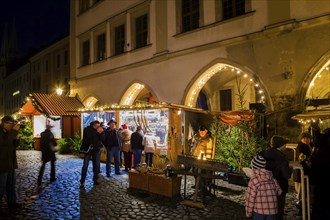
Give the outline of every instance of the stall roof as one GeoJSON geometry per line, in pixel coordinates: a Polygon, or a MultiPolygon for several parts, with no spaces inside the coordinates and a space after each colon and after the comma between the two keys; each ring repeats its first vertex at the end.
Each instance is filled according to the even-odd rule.
{"type": "Polygon", "coordinates": [[[300,121],[301,120],[316,120],[320,119],[321,120],[330,119],[330,105],[321,108],[306,112],[301,113],[293,116],[292,119],[300,121]]]}
{"type": "Polygon", "coordinates": [[[84,106],[80,100],[76,97],[60,96],[56,94],[33,93],[31,93],[27,98],[25,103],[22,108],[20,113],[24,115],[32,114],[37,113],[37,114],[41,113],[52,116],[75,115],[80,114],[77,112],[72,112],[79,108],[84,108],[84,106]]]}

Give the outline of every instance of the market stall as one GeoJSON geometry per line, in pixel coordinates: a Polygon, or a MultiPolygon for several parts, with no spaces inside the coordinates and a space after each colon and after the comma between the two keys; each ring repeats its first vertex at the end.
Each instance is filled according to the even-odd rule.
{"type": "Polygon", "coordinates": [[[68,112],[84,107],[80,100],[76,97],[60,96],[56,94],[30,93],[26,98],[18,114],[19,118],[27,120],[31,120],[33,128],[33,135],[35,140],[34,145],[34,149],[39,150],[40,148],[40,136],[41,132],[45,130],[47,124],[51,124],[53,126],[52,131],[57,139],[64,137],[73,137],[75,134],[80,132],[80,113],[68,112]]]}

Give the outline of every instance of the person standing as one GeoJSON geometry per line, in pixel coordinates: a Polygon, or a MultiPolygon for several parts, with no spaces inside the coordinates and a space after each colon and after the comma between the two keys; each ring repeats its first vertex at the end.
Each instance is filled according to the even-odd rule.
{"type": "Polygon", "coordinates": [[[325,129],[322,134],[319,128],[314,132],[315,138],[315,145],[318,149],[315,154],[311,159],[311,175],[314,185],[314,200],[311,218],[313,220],[317,220],[330,219],[330,211],[329,206],[330,190],[328,181],[325,180],[326,176],[330,169],[330,164],[329,160],[330,156],[330,128],[325,129]]]}
{"type": "Polygon", "coordinates": [[[128,171],[132,166],[132,152],[130,140],[131,139],[132,131],[129,130],[127,125],[125,124],[123,125],[122,126],[123,130],[121,134],[122,145],[122,149],[124,156],[124,161],[125,171],[128,171]]]}
{"type": "Polygon", "coordinates": [[[115,173],[117,175],[121,175],[120,170],[120,145],[121,141],[119,139],[118,135],[118,131],[116,130],[116,126],[117,122],[113,119],[112,119],[108,122],[109,127],[105,132],[105,137],[104,144],[106,147],[107,152],[106,167],[106,173],[107,177],[110,177],[111,171],[111,161],[113,157],[114,159],[115,173]]]}
{"type": "Polygon", "coordinates": [[[51,131],[52,125],[48,124],[47,123],[45,131],[42,132],[41,135],[40,143],[42,156],[42,165],[40,169],[37,182],[39,188],[41,185],[43,176],[45,168],[46,163],[48,162],[52,163],[51,164],[50,183],[56,180],[55,173],[55,163],[56,159],[54,147],[58,145],[53,134],[51,131]]]}
{"type": "Polygon", "coordinates": [[[144,135],[143,139],[142,144],[144,147],[145,157],[145,161],[147,165],[147,166],[152,167],[153,161],[153,156],[157,145],[155,137],[148,133],[144,135]]]}
{"type": "Polygon", "coordinates": [[[15,122],[15,120],[10,116],[5,116],[1,119],[0,140],[0,204],[5,193],[6,195],[8,209],[12,209],[21,208],[21,204],[17,203],[16,198],[16,184],[15,169],[17,169],[17,164],[16,149],[18,146],[19,141],[18,136],[19,124],[15,122]]]}
{"type": "Polygon", "coordinates": [[[144,146],[142,144],[144,133],[143,135],[142,127],[138,125],[136,131],[132,133],[131,138],[131,144],[133,155],[134,165],[134,169],[138,168],[137,167],[141,162],[142,151],[144,150],[144,146]]]}
{"type": "Polygon", "coordinates": [[[286,196],[288,192],[289,184],[288,180],[291,178],[292,170],[289,165],[289,161],[288,160],[283,152],[281,152],[279,148],[287,144],[289,140],[281,136],[275,135],[271,137],[269,147],[258,154],[263,157],[266,161],[266,170],[272,171],[274,178],[276,179],[282,190],[281,196],[280,194],[277,199],[278,207],[277,220],[283,220],[286,196]]]}
{"type": "Polygon", "coordinates": [[[83,188],[84,186],[85,181],[90,158],[92,157],[93,165],[93,177],[94,185],[98,185],[99,184],[98,180],[98,176],[100,169],[100,148],[102,147],[103,133],[103,129],[100,125],[100,122],[96,120],[91,123],[90,124],[90,125],[85,128],[84,127],[82,145],[87,146],[92,146],[93,150],[89,153],[84,153],[83,165],[81,175],[80,184],[80,188],[83,188]]]}
{"type": "Polygon", "coordinates": [[[272,172],[265,169],[266,165],[266,160],[262,156],[258,155],[253,158],[251,162],[251,166],[253,171],[253,176],[249,181],[246,196],[246,203],[245,207],[246,213],[246,217],[252,217],[253,220],[267,219],[268,220],[276,220],[276,216],[278,209],[277,196],[281,194],[282,190],[276,180],[273,176],[272,172]]]}
{"type": "MultiPolygon", "coordinates": [[[[312,152],[312,147],[310,146],[312,138],[311,134],[307,133],[309,132],[305,132],[300,135],[299,142],[296,149],[296,156],[295,161],[299,161],[303,168],[304,174],[308,176],[310,178],[311,176],[311,172],[309,162],[310,164],[310,159],[312,152]]],[[[301,197],[301,176],[300,169],[295,169],[293,173],[293,178],[295,185],[295,189],[297,194],[296,197],[296,206],[299,212],[300,215],[302,210],[301,197]]],[[[313,193],[313,188],[314,187],[310,186],[310,194],[312,197],[313,193]]],[[[310,184],[312,184],[311,178],[310,180],[310,184]]],[[[311,196],[311,200],[312,202],[312,198],[311,196]]]]}

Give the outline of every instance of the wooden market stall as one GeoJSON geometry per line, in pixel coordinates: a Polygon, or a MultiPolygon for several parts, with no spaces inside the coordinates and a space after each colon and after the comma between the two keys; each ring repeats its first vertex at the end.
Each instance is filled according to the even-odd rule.
{"type": "Polygon", "coordinates": [[[35,150],[40,150],[40,133],[46,128],[46,124],[50,124],[54,126],[53,131],[55,138],[60,138],[64,137],[67,138],[72,137],[81,130],[81,126],[80,113],[70,112],[79,108],[83,108],[84,106],[80,100],[76,97],[60,96],[56,94],[30,93],[26,98],[18,114],[21,118],[30,118],[33,126],[34,140],[35,138],[34,147],[35,150]]]}

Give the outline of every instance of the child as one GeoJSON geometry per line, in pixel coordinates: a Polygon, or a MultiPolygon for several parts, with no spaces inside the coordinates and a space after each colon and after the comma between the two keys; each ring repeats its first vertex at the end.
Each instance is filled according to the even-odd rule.
{"type": "Polygon", "coordinates": [[[266,165],[266,160],[262,156],[258,155],[253,158],[251,162],[251,166],[253,171],[253,175],[249,182],[247,190],[246,199],[246,217],[251,217],[256,220],[256,219],[260,220],[264,219],[271,220],[276,220],[276,215],[278,210],[277,203],[277,196],[281,194],[282,191],[278,183],[274,177],[273,178],[272,172],[265,169],[266,165]]]}

